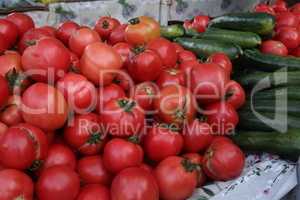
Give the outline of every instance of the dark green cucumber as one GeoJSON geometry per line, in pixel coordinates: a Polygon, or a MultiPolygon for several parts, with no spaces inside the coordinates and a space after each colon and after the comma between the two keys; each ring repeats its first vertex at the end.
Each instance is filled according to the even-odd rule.
{"type": "Polygon", "coordinates": [[[176,38],[175,41],[181,45],[186,49],[190,50],[197,54],[198,57],[202,58],[206,58],[208,57],[212,54],[218,52],[222,52],[228,55],[230,59],[237,59],[242,53],[242,49],[238,46],[234,44],[227,43],[219,41],[208,40],[204,39],[186,38],[176,38]]]}
{"type": "Polygon", "coordinates": [[[300,58],[290,56],[286,57],[268,54],[264,54],[260,52],[257,50],[245,50],[243,56],[243,65],[246,67],[255,68],[260,71],[272,72],[285,68],[289,71],[299,71],[300,69],[300,58]]]}
{"type": "Polygon", "coordinates": [[[243,48],[252,48],[256,47],[261,44],[262,41],[259,35],[255,33],[249,32],[236,31],[223,29],[215,28],[210,28],[205,31],[207,32],[202,33],[200,37],[204,39],[206,39],[220,41],[231,43],[238,45],[243,48]]]}
{"type": "MultiPolygon", "coordinates": [[[[287,99],[290,100],[297,101],[295,100],[300,101],[300,87],[293,87],[291,86],[285,89],[287,89],[287,94],[286,93],[284,89],[286,88],[284,87],[274,88],[257,92],[254,95],[253,93],[253,98],[258,101],[261,100],[273,100],[277,97],[278,98],[285,98],[286,96],[287,95],[287,99]]],[[[250,95],[248,92],[247,96],[250,97],[250,95]]]]}
{"type": "Polygon", "coordinates": [[[169,39],[173,39],[175,38],[184,36],[185,32],[185,31],[182,25],[178,24],[174,24],[174,25],[165,26],[161,26],[160,30],[161,34],[161,36],[169,39]]]}
{"type": "Polygon", "coordinates": [[[297,158],[300,154],[300,129],[290,129],[287,133],[269,132],[256,131],[250,132],[240,131],[235,135],[232,138],[236,144],[240,146],[243,150],[247,151],[262,152],[267,152],[276,154],[281,155],[287,157],[297,158]]]}
{"type": "Polygon", "coordinates": [[[274,16],[264,13],[232,13],[234,14],[229,14],[218,17],[217,17],[211,21],[209,26],[212,27],[228,29],[236,30],[241,31],[253,32],[258,34],[265,35],[271,34],[273,32],[275,25],[275,20],[274,16]]]}

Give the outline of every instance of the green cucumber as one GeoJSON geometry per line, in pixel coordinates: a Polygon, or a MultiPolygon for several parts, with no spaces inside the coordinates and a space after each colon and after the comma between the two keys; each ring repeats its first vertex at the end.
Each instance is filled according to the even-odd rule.
{"type": "Polygon", "coordinates": [[[210,40],[203,39],[187,38],[176,38],[175,41],[176,42],[183,46],[184,48],[194,52],[195,53],[196,53],[198,57],[202,58],[206,58],[208,57],[212,54],[218,52],[222,52],[228,55],[230,59],[237,59],[242,53],[242,49],[238,46],[237,45],[223,42],[210,40]]]}
{"type": "Polygon", "coordinates": [[[273,32],[275,25],[275,20],[274,16],[264,13],[232,13],[234,14],[229,14],[218,17],[217,17],[211,21],[209,26],[212,27],[228,29],[236,30],[241,31],[253,32],[258,34],[265,35],[271,34],[273,32]]]}
{"type": "Polygon", "coordinates": [[[174,25],[165,26],[161,26],[160,30],[161,34],[161,36],[169,39],[173,39],[175,38],[184,36],[185,32],[185,31],[182,25],[178,24],[174,24],[174,25]]]}
{"type": "MultiPolygon", "coordinates": [[[[285,89],[287,87],[284,87],[274,88],[257,92],[253,95],[253,98],[258,101],[261,100],[274,100],[277,97],[278,98],[285,98],[285,96],[286,94],[288,100],[299,101],[300,101],[300,87],[292,87],[292,86],[287,88],[287,94],[284,93],[286,92],[285,91],[281,89],[285,89]],[[276,95],[277,96],[275,98],[275,93],[276,95]]],[[[250,96],[249,92],[246,96],[250,96]]]]}

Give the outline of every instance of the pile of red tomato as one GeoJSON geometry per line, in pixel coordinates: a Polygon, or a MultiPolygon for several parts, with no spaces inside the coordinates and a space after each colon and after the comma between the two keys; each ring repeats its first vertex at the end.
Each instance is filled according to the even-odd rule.
{"type": "Polygon", "coordinates": [[[0,200],[32,199],[47,200],[134,200],[183,200],[191,196],[196,187],[200,187],[210,180],[224,181],[236,178],[241,174],[244,164],[244,154],[227,136],[233,132],[239,120],[236,110],[242,106],[245,101],[245,93],[241,86],[231,79],[232,64],[228,57],[221,53],[214,54],[204,63],[200,62],[192,52],[185,50],[179,45],[160,37],[160,25],[152,18],[143,16],[130,20],[128,24],[121,24],[118,20],[111,17],[101,17],[93,28],[79,25],[72,21],[66,21],[57,27],[45,26],[36,28],[31,18],[23,13],[13,13],[0,20],[0,108],[0,200]]]}
{"type": "Polygon", "coordinates": [[[264,53],[277,55],[284,56],[292,55],[293,56],[300,57],[300,3],[296,4],[290,8],[288,8],[287,3],[283,0],[277,0],[275,4],[271,6],[264,4],[260,4],[256,6],[255,11],[258,12],[263,12],[268,13],[276,17],[276,31],[273,37],[273,39],[264,41],[261,46],[261,51],[264,53]]]}

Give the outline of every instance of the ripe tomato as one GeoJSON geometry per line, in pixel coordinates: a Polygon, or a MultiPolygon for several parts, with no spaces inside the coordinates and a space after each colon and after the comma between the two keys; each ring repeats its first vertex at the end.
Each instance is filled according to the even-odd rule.
{"type": "Polygon", "coordinates": [[[51,34],[52,37],[56,37],[56,28],[52,26],[43,26],[39,28],[43,30],[44,30],[51,34]]]}
{"type": "Polygon", "coordinates": [[[71,109],[73,110],[77,113],[86,113],[94,109],[96,105],[97,95],[96,97],[97,94],[95,86],[82,75],[71,72],[67,74],[62,78],[58,80],[56,86],[59,91],[63,94],[71,109]]]}
{"type": "Polygon", "coordinates": [[[36,190],[37,196],[39,200],[62,200],[60,199],[69,200],[74,200],[79,192],[80,186],[80,181],[78,175],[71,169],[65,166],[54,166],[44,170],[39,178],[36,186],[36,190]]]}
{"type": "Polygon", "coordinates": [[[6,104],[5,103],[5,108],[1,111],[0,116],[0,121],[4,122],[6,125],[11,126],[16,125],[24,121],[22,116],[21,107],[21,100],[20,96],[13,95],[9,97],[6,104]]]}
{"type": "Polygon", "coordinates": [[[143,139],[144,148],[146,156],[149,158],[154,161],[159,161],[163,160],[168,157],[177,155],[181,152],[183,145],[183,139],[182,135],[178,132],[167,127],[159,126],[153,126],[148,132],[143,139]]]}
{"type": "Polygon", "coordinates": [[[18,29],[16,25],[10,21],[6,19],[0,19],[0,32],[4,37],[7,40],[8,46],[6,47],[10,48],[14,45],[18,37],[18,29]]]}
{"type": "Polygon", "coordinates": [[[0,75],[5,76],[8,72],[13,71],[14,68],[16,72],[20,72],[22,70],[21,61],[21,57],[19,53],[15,51],[5,51],[3,55],[0,56],[0,75]]]}
{"type": "Polygon", "coordinates": [[[173,47],[174,48],[175,48],[177,54],[178,54],[182,51],[184,51],[184,48],[179,44],[175,42],[172,43],[173,47]]]}
{"type": "Polygon", "coordinates": [[[7,81],[1,74],[0,76],[0,89],[1,93],[0,98],[0,108],[2,108],[4,106],[8,99],[9,95],[9,86],[7,81]]]}
{"type": "Polygon", "coordinates": [[[125,98],[121,98],[117,99],[111,100],[104,105],[101,115],[101,121],[106,133],[108,132],[111,135],[121,137],[126,137],[134,135],[139,134],[144,127],[145,120],[145,116],[143,111],[137,104],[134,100],[125,98]]]}
{"type": "Polygon", "coordinates": [[[110,192],[107,187],[104,186],[99,184],[89,184],[91,185],[87,185],[81,188],[79,193],[76,199],[77,200],[110,200],[110,192]]]}
{"type": "Polygon", "coordinates": [[[195,66],[195,68],[199,67],[200,63],[196,60],[188,60],[190,61],[185,61],[179,64],[179,69],[183,71],[184,71],[185,75],[186,75],[186,79],[188,79],[189,80],[191,76],[191,71],[195,66]]]}
{"type": "Polygon", "coordinates": [[[103,40],[107,40],[114,29],[121,25],[119,21],[116,19],[112,17],[106,16],[102,16],[104,17],[100,17],[96,22],[94,29],[100,36],[103,40]]]}
{"type": "Polygon", "coordinates": [[[296,16],[291,12],[281,12],[283,13],[279,13],[276,17],[276,28],[284,27],[288,26],[289,27],[297,27],[299,23],[299,21],[298,21],[296,16]]]}
{"type": "Polygon", "coordinates": [[[218,140],[213,142],[207,151],[204,156],[203,163],[204,170],[207,175],[214,180],[219,181],[226,181],[234,179],[240,175],[244,167],[245,157],[242,151],[235,144],[228,142],[222,142],[222,140],[218,140]]]}
{"type": "Polygon", "coordinates": [[[129,23],[125,30],[125,40],[129,43],[133,45],[142,45],[147,43],[159,37],[160,37],[160,26],[158,22],[152,18],[147,16],[140,16],[140,17],[129,20],[129,23]]]}
{"type": "Polygon", "coordinates": [[[156,52],[160,57],[163,64],[163,67],[168,68],[175,67],[177,60],[177,56],[176,49],[174,48],[172,43],[168,40],[164,38],[157,38],[148,43],[147,48],[156,52]]]}
{"type": "Polygon", "coordinates": [[[246,95],[244,90],[240,84],[235,81],[232,80],[227,84],[226,89],[226,102],[230,104],[236,109],[238,109],[242,107],[246,101],[246,95]]]}
{"type": "Polygon", "coordinates": [[[154,177],[150,173],[143,169],[136,167],[132,167],[124,170],[119,173],[114,179],[111,188],[111,199],[114,200],[159,200],[159,192],[157,184],[154,177]]]}
{"type": "Polygon", "coordinates": [[[216,53],[209,56],[209,57],[207,62],[212,63],[218,64],[220,66],[225,69],[226,73],[227,72],[230,76],[232,72],[232,63],[228,56],[226,54],[222,53],[216,53]]]}
{"type": "Polygon", "coordinates": [[[202,122],[196,119],[193,122],[186,125],[183,130],[184,150],[187,152],[196,153],[202,151],[202,152],[206,150],[209,146],[213,140],[213,136],[212,131],[210,125],[204,122],[202,122]]]}
{"type": "Polygon", "coordinates": [[[56,37],[66,45],[70,44],[69,43],[69,39],[73,34],[74,32],[80,28],[80,26],[76,23],[72,21],[66,21],[62,23],[58,26],[56,33],[56,37]]]}
{"type": "Polygon", "coordinates": [[[182,126],[186,122],[191,122],[194,118],[196,114],[196,105],[195,98],[191,92],[186,88],[179,85],[169,85],[161,89],[159,96],[159,98],[155,99],[154,104],[155,109],[158,111],[158,115],[161,120],[167,123],[178,126],[182,126]]]}
{"type": "Polygon", "coordinates": [[[183,157],[188,159],[193,163],[197,165],[197,187],[202,187],[205,183],[207,179],[205,174],[202,168],[203,156],[200,155],[196,153],[186,153],[188,154],[184,154],[183,157]]]}
{"type": "Polygon", "coordinates": [[[295,49],[291,52],[291,55],[298,57],[300,57],[300,47],[299,47],[295,49]]]}
{"type": "Polygon", "coordinates": [[[126,168],[131,167],[139,166],[143,161],[143,156],[144,156],[142,148],[137,144],[134,143],[130,141],[130,137],[128,142],[127,140],[118,138],[114,138],[107,143],[104,148],[103,157],[104,166],[105,166],[107,170],[113,173],[117,173],[126,168]]]}
{"type": "Polygon", "coordinates": [[[106,136],[101,133],[100,120],[99,116],[93,113],[87,113],[89,114],[78,115],[74,117],[74,122],[65,128],[64,133],[64,138],[67,143],[81,153],[85,155],[93,155],[99,153],[102,149],[105,141],[105,137],[106,136]]]}
{"type": "Polygon", "coordinates": [[[70,71],[79,72],[80,72],[80,61],[77,55],[74,53],[70,51],[69,54],[70,52],[70,63],[71,61],[70,71]]]}
{"type": "Polygon", "coordinates": [[[133,54],[134,53],[130,50],[134,47],[133,46],[129,44],[124,42],[120,42],[120,43],[115,44],[113,47],[121,57],[122,59],[124,68],[128,69],[126,68],[128,67],[130,60],[130,58],[133,54]]]}
{"type": "Polygon", "coordinates": [[[233,133],[231,132],[235,130],[235,128],[239,121],[239,117],[234,107],[230,104],[226,102],[219,102],[208,105],[205,112],[207,117],[207,121],[210,126],[211,126],[214,133],[214,134],[223,135],[227,135],[233,133]]]}
{"type": "Polygon", "coordinates": [[[186,84],[186,76],[183,70],[175,68],[166,68],[168,69],[164,69],[160,74],[160,75],[156,81],[157,85],[161,88],[163,88],[168,85],[178,85],[185,86],[186,84]]]}
{"type": "Polygon", "coordinates": [[[205,32],[208,25],[210,21],[210,20],[209,16],[202,15],[198,15],[194,17],[192,24],[192,28],[194,28],[198,32],[200,33],[205,32]]]}
{"type": "Polygon", "coordinates": [[[125,92],[130,91],[128,90],[133,88],[131,87],[135,84],[134,83],[132,79],[129,75],[127,71],[128,70],[119,70],[115,77],[113,81],[115,83],[121,87],[122,87],[125,92]]]}
{"type": "Polygon", "coordinates": [[[7,169],[0,171],[0,185],[1,183],[0,192],[0,199],[3,200],[13,200],[20,199],[29,200],[33,199],[33,194],[34,186],[32,181],[30,177],[24,173],[20,171],[12,169],[7,169]]]}
{"type": "Polygon", "coordinates": [[[296,28],[292,27],[281,27],[278,31],[275,38],[276,39],[280,41],[289,49],[293,49],[298,47],[300,43],[300,34],[296,28]]]}
{"type": "Polygon", "coordinates": [[[100,42],[96,42],[87,46],[80,61],[80,67],[81,73],[85,76],[96,85],[109,85],[112,81],[114,77],[115,71],[119,70],[122,66],[122,60],[121,56],[117,52],[117,51],[108,45],[100,42]]]}
{"type": "Polygon", "coordinates": [[[293,5],[290,9],[290,11],[292,11],[294,13],[300,13],[300,3],[297,3],[293,5]]]}
{"type": "Polygon", "coordinates": [[[287,2],[286,4],[285,0],[277,0],[275,4],[273,5],[272,6],[272,7],[276,13],[280,13],[288,11],[287,2]]]}
{"type": "Polygon", "coordinates": [[[273,40],[268,40],[263,42],[260,48],[261,52],[266,54],[270,54],[282,56],[287,56],[288,54],[288,50],[287,48],[282,42],[273,40]]]}
{"type": "Polygon", "coordinates": [[[0,121],[0,141],[1,139],[1,138],[6,131],[7,131],[8,127],[6,124],[0,121]]]}
{"type": "Polygon", "coordinates": [[[142,82],[144,83],[137,84],[134,89],[133,98],[141,108],[142,108],[146,111],[150,111],[153,110],[154,99],[155,99],[159,89],[156,86],[153,82],[142,82]]]}
{"type": "Polygon", "coordinates": [[[5,18],[15,24],[17,26],[18,32],[19,37],[20,37],[26,32],[31,29],[35,26],[33,21],[31,17],[23,13],[20,13],[14,12],[10,14],[5,18]]]}
{"type": "Polygon", "coordinates": [[[187,50],[183,50],[177,53],[178,55],[178,62],[181,63],[185,61],[193,60],[197,60],[197,59],[196,55],[192,52],[187,50]]]}
{"type": "Polygon", "coordinates": [[[0,34],[0,54],[1,54],[7,50],[9,45],[9,44],[5,37],[1,32],[0,34]]]}
{"type": "Polygon", "coordinates": [[[275,16],[275,12],[273,8],[270,6],[264,3],[262,3],[258,4],[255,8],[255,12],[260,13],[267,13],[272,15],[275,16]]]}
{"type": "Polygon", "coordinates": [[[153,51],[148,49],[146,50],[142,49],[141,52],[140,52],[136,54],[131,58],[130,63],[128,66],[128,71],[133,80],[137,82],[152,81],[156,80],[162,71],[163,67],[163,65],[162,61],[160,57],[157,53],[153,51]]]}
{"type": "Polygon", "coordinates": [[[78,162],[77,169],[79,175],[82,181],[87,184],[97,184],[110,185],[112,177],[112,176],[104,166],[102,158],[98,155],[96,156],[89,156],[81,158],[78,162]]]}
{"type": "Polygon", "coordinates": [[[97,42],[101,42],[101,39],[97,32],[89,28],[81,28],[74,31],[74,32],[69,39],[69,44],[68,42],[69,48],[70,50],[78,56],[81,57],[86,47],[90,44],[96,43],[97,42]]]}
{"type": "Polygon", "coordinates": [[[160,198],[166,200],[177,200],[186,199],[191,196],[197,185],[197,173],[196,169],[197,165],[194,164],[187,159],[181,157],[175,156],[171,156],[160,162],[156,168],[154,173],[158,184],[160,194],[160,198]]]}
{"type": "Polygon", "coordinates": [[[153,173],[153,169],[150,165],[143,163],[139,166],[139,167],[152,174],[153,173]]]}
{"type": "Polygon", "coordinates": [[[25,121],[42,129],[48,131],[55,130],[62,127],[67,120],[68,112],[68,107],[66,102],[62,94],[58,90],[51,86],[43,83],[35,83],[28,88],[23,94],[22,99],[22,115],[25,121]]]}
{"type": "Polygon", "coordinates": [[[113,30],[111,31],[113,32],[111,32],[107,42],[111,45],[114,45],[121,42],[125,42],[125,29],[127,28],[127,24],[123,24],[118,26],[113,30]]]}

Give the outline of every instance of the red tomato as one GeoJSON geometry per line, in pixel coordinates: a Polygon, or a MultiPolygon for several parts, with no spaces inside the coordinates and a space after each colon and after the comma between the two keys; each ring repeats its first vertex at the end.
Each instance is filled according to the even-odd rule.
{"type": "Polygon", "coordinates": [[[196,165],[192,163],[187,159],[180,157],[175,156],[171,156],[159,163],[155,170],[155,174],[156,180],[158,184],[160,194],[160,198],[166,200],[179,200],[186,199],[191,196],[197,185],[197,176],[196,165]]]}
{"type": "Polygon", "coordinates": [[[33,194],[34,186],[32,181],[30,177],[24,173],[20,171],[12,169],[7,169],[0,171],[0,186],[1,184],[0,191],[0,199],[3,200],[13,200],[20,199],[29,200],[33,199],[33,194]]]}
{"type": "Polygon", "coordinates": [[[99,153],[102,149],[105,141],[105,137],[106,136],[101,133],[100,120],[99,116],[93,113],[90,113],[82,115],[78,115],[74,117],[74,122],[65,128],[64,133],[64,138],[67,143],[81,153],[85,155],[93,155],[99,153]]]}
{"type": "Polygon", "coordinates": [[[232,105],[226,102],[219,102],[208,105],[206,108],[206,113],[208,125],[209,123],[212,128],[214,134],[223,135],[227,135],[233,133],[231,132],[235,130],[235,128],[239,121],[239,117],[238,114],[235,109],[232,105]]]}
{"type": "Polygon", "coordinates": [[[59,79],[56,86],[59,91],[63,94],[71,109],[75,111],[77,113],[86,113],[89,111],[93,110],[95,107],[96,101],[97,99],[96,94],[97,94],[95,86],[82,75],[69,72],[71,73],[66,74],[63,78],[59,79]]]}
{"type": "Polygon", "coordinates": [[[132,79],[128,73],[127,70],[119,70],[115,77],[113,81],[115,83],[121,87],[122,87],[124,91],[130,91],[128,90],[133,88],[131,87],[135,84],[134,83],[132,79]]]}
{"type": "Polygon", "coordinates": [[[160,90],[159,98],[155,99],[154,104],[155,109],[158,111],[158,115],[161,120],[167,123],[178,126],[182,126],[186,122],[191,122],[195,118],[196,112],[196,105],[195,98],[191,92],[186,88],[179,85],[169,85],[160,90]]]}
{"type": "Polygon", "coordinates": [[[210,21],[210,18],[208,16],[202,15],[198,15],[194,17],[192,24],[192,28],[194,28],[198,32],[200,33],[205,32],[208,25],[210,21]]]}
{"type": "Polygon", "coordinates": [[[283,12],[279,14],[276,17],[276,26],[277,28],[282,27],[288,26],[291,27],[298,27],[296,26],[300,23],[299,22],[296,17],[292,12],[283,12]]]}
{"type": "Polygon", "coordinates": [[[215,136],[213,140],[213,143],[217,142],[224,143],[222,142],[227,143],[233,143],[233,141],[226,136],[215,136]]]}
{"type": "Polygon", "coordinates": [[[202,151],[202,152],[206,150],[209,146],[213,140],[213,136],[211,128],[208,123],[202,122],[196,119],[191,123],[185,126],[184,127],[183,131],[184,147],[185,151],[188,152],[196,153],[202,151]]]}
{"type": "Polygon", "coordinates": [[[110,33],[109,39],[108,37],[108,42],[110,45],[114,45],[121,42],[125,42],[125,29],[127,28],[127,24],[123,24],[118,26],[110,33]]]}
{"type": "Polygon", "coordinates": [[[279,13],[288,11],[287,4],[285,1],[286,0],[277,0],[276,2],[272,7],[276,13],[279,13]]]}
{"type": "Polygon", "coordinates": [[[154,161],[159,161],[163,160],[168,157],[177,155],[181,152],[183,145],[183,139],[182,135],[178,132],[163,126],[153,126],[148,132],[143,139],[144,148],[146,156],[149,158],[154,161]]]}
{"type": "Polygon", "coordinates": [[[185,61],[193,60],[197,60],[197,59],[196,55],[192,52],[187,50],[184,50],[180,51],[178,54],[177,52],[178,56],[178,62],[181,63],[185,61]]]}
{"type": "Polygon", "coordinates": [[[62,200],[60,199],[69,200],[74,200],[79,192],[80,186],[80,181],[78,175],[71,169],[65,166],[55,166],[47,169],[43,171],[37,182],[36,189],[37,197],[41,200],[62,200]]]}
{"type": "Polygon", "coordinates": [[[300,13],[300,3],[297,3],[293,5],[290,9],[293,13],[300,13]]]}
{"type": "Polygon", "coordinates": [[[222,53],[215,53],[210,56],[209,57],[207,61],[211,63],[213,63],[217,64],[223,68],[224,68],[226,72],[230,75],[231,75],[232,71],[232,63],[230,59],[226,54],[222,53]]]}
{"type": "Polygon", "coordinates": [[[196,60],[188,60],[190,61],[185,61],[179,64],[179,69],[185,72],[186,76],[186,80],[187,79],[191,76],[191,72],[192,68],[194,68],[195,66],[195,68],[199,67],[200,63],[196,60]]]}
{"type": "Polygon", "coordinates": [[[221,139],[213,142],[207,151],[205,155],[203,160],[203,164],[204,170],[207,175],[214,180],[219,181],[226,181],[234,179],[240,175],[244,167],[245,157],[242,151],[235,144],[228,142],[222,142],[221,139]]]}
{"type": "Polygon", "coordinates": [[[258,4],[255,8],[255,12],[260,13],[267,13],[272,15],[275,16],[275,12],[273,8],[270,6],[264,3],[262,3],[258,4]]]}
{"type": "Polygon", "coordinates": [[[75,31],[79,29],[81,27],[78,24],[72,21],[66,21],[62,23],[58,26],[56,33],[56,37],[66,45],[70,44],[69,43],[69,39],[75,31]]]}
{"type": "Polygon", "coordinates": [[[139,167],[152,174],[153,173],[153,169],[150,165],[143,163],[139,166],[139,167]]]}
{"type": "Polygon", "coordinates": [[[34,23],[31,17],[23,13],[20,13],[14,12],[10,14],[5,18],[10,21],[16,25],[18,30],[18,35],[21,37],[24,33],[33,28],[34,28],[34,23]]]}
{"type": "Polygon", "coordinates": [[[205,174],[202,168],[203,156],[200,155],[196,153],[187,153],[189,154],[184,154],[183,157],[188,159],[193,163],[197,165],[198,165],[197,168],[197,187],[201,187],[205,184],[206,180],[207,179],[205,174]]]}
{"type": "Polygon", "coordinates": [[[54,38],[49,37],[47,38],[43,38],[38,41],[35,45],[27,47],[24,52],[22,56],[22,64],[25,72],[29,74],[35,81],[44,82],[54,81],[58,79],[61,72],[66,72],[70,65],[70,54],[67,48],[58,40],[54,38]]]}
{"type": "Polygon", "coordinates": [[[133,99],[137,102],[138,105],[146,111],[150,111],[153,110],[154,99],[155,99],[159,89],[156,86],[153,82],[142,82],[144,83],[137,84],[134,89],[133,99]]]}
{"type": "Polygon", "coordinates": [[[144,127],[145,119],[145,115],[143,111],[137,104],[134,100],[125,98],[121,98],[112,100],[105,104],[103,110],[101,114],[101,121],[104,127],[106,132],[107,132],[111,135],[121,137],[125,137],[134,135],[139,134],[144,127]]]}
{"type": "Polygon", "coordinates": [[[2,108],[4,106],[8,99],[9,95],[9,86],[7,81],[1,74],[0,76],[0,91],[1,91],[0,95],[1,93],[0,98],[0,108],[2,108]]]}
{"type": "Polygon", "coordinates": [[[300,34],[296,28],[292,27],[283,27],[278,30],[278,31],[275,38],[280,41],[289,49],[293,49],[298,47],[300,43],[300,34]]]}
{"type": "Polygon", "coordinates": [[[103,16],[105,17],[100,17],[97,21],[95,25],[94,29],[100,36],[103,40],[107,40],[114,29],[121,25],[120,23],[117,19],[107,16],[103,16]]]}
{"type": "Polygon", "coordinates": [[[16,25],[10,21],[6,19],[0,19],[0,32],[4,37],[7,40],[8,46],[6,47],[10,48],[14,45],[18,37],[18,29],[16,25]]]}
{"type": "Polygon", "coordinates": [[[193,29],[192,24],[192,20],[184,20],[183,27],[186,29],[184,30],[193,29]]]}
{"type": "Polygon", "coordinates": [[[5,76],[8,72],[13,71],[14,68],[16,72],[20,72],[22,70],[21,61],[21,57],[19,53],[15,51],[5,51],[3,55],[0,56],[0,75],[5,76]]]}
{"type": "Polygon", "coordinates": [[[186,84],[186,76],[184,71],[180,69],[174,68],[167,68],[162,71],[160,75],[156,81],[157,85],[161,88],[163,88],[168,85],[178,85],[185,86],[186,84]]]}
{"type": "Polygon", "coordinates": [[[7,130],[8,128],[8,126],[4,123],[0,121],[0,141],[1,139],[1,138],[7,130]]]}
{"type": "Polygon", "coordinates": [[[22,116],[21,107],[21,100],[20,96],[19,96],[14,95],[9,97],[6,104],[4,109],[1,111],[0,116],[0,121],[4,122],[6,125],[11,126],[16,125],[24,121],[22,116]]]}
{"type": "Polygon", "coordinates": [[[124,170],[119,173],[114,179],[111,188],[111,199],[114,200],[159,200],[159,190],[156,182],[154,177],[150,173],[143,169],[136,167],[132,167],[124,170]]]}
{"type": "Polygon", "coordinates": [[[110,200],[110,192],[108,188],[102,185],[98,184],[92,184],[82,187],[81,189],[78,196],[77,196],[76,200],[110,200]]]}
{"type": "Polygon", "coordinates": [[[246,95],[244,90],[240,84],[233,80],[229,82],[226,87],[226,102],[230,104],[236,109],[238,109],[242,107],[246,101],[246,95]]]}
{"type": "Polygon", "coordinates": [[[74,53],[70,51],[69,54],[70,52],[70,60],[71,64],[70,71],[79,72],[80,72],[80,61],[77,55],[74,53]]]}
{"type": "Polygon", "coordinates": [[[101,38],[99,36],[97,32],[89,28],[81,28],[74,31],[74,32],[69,39],[69,44],[68,42],[69,48],[72,52],[74,52],[77,56],[81,57],[86,47],[90,44],[96,43],[97,42],[101,42],[101,38]]]}
{"type": "Polygon", "coordinates": [[[55,27],[51,26],[43,26],[41,27],[39,28],[43,30],[44,30],[51,34],[52,37],[56,37],[56,31],[57,31],[55,27]]]}
{"type": "Polygon", "coordinates": [[[107,143],[104,148],[103,157],[104,166],[105,166],[107,170],[113,173],[117,173],[126,168],[131,167],[139,166],[143,161],[143,156],[144,156],[142,148],[139,145],[127,140],[118,138],[114,138],[107,143]]]}
{"type": "Polygon", "coordinates": [[[173,47],[174,48],[175,48],[177,54],[178,54],[182,51],[184,51],[184,48],[179,44],[174,42],[172,43],[173,47]]]}
{"type": "Polygon", "coordinates": [[[282,42],[273,40],[268,40],[263,42],[260,48],[261,52],[266,54],[270,54],[282,56],[287,56],[288,54],[288,50],[284,44],[282,42]]]}
{"type": "Polygon", "coordinates": [[[127,68],[129,64],[130,60],[130,58],[132,55],[133,54],[131,50],[133,47],[133,46],[127,43],[121,42],[116,44],[113,47],[121,57],[124,64],[123,64],[125,69],[126,68],[127,68]]]}
{"type": "Polygon", "coordinates": [[[160,57],[155,51],[150,50],[146,49],[148,50],[142,50],[142,52],[138,53],[131,58],[130,63],[128,66],[128,71],[133,80],[137,82],[152,81],[156,80],[162,71],[163,67],[163,65],[162,61],[160,57]]]}
{"type": "Polygon", "coordinates": [[[5,37],[1,32],[0,34],[0,54],[1,54],[7,50],[9,45],[9,44],[5,37]]]}
{"type": "Polygon", "coordinates": [[[96,42],[87,46],[81,59],[80,67],[81,73],[94,83],[94,84],[99,85],[108,85],[112,82],[114,77],[115,71],[119,70],[122,66],[122,61],[121,56],[117,52],[117,51],[108,45],[100,42],[96,42]]]}
{"type": "Polygon", "coordinates": [[[291,55],[298,57],[300,57],[300,47],[299,47],[295,49],[291,52],[291,55]]]}
{"type": "Polygon", "coordinates": [[[62,127],[65,123],[67,119],[68,115],[68,107],[66,102],[62,94],[58,90],[51,86],[43,83],[35,83],[28,88],[23,94],[22,99],[22,115],[25,121],[42,129],[48,131],[55,130],[62,127]]]}
{"type": "Polygon", "coordinates": [[[89,156],[81,158],[78,162],[77,169],[79,175],[82,181],[87,184],[98,184],[109,185],[111,182],[112,176],[104,166],[102,158],[98,155],[96,156],[89,156]]]}

